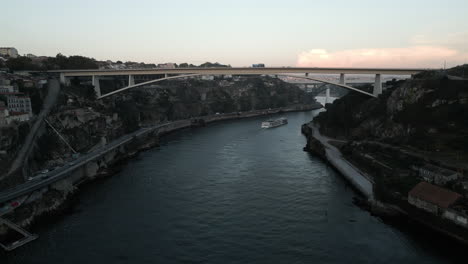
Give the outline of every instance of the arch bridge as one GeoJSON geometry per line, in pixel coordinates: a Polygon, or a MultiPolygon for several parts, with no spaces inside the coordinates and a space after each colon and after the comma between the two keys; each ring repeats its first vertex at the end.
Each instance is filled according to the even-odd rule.
{"type": "MultiPolygon", "coordinates": [[[[60,79],[61,83],[65,84],[69,83],[69,78],[74,77],[90,77],[98,99],[104,98],[126,90],[166,80],[192,77],[206,75],[269,75],[290,77],[306,79],[334,85],[373,97],[376,97],[382,93],[382,75],[413,75],[428,69],[404,68],[337,68],[283,67],[246,68],[239,68],[223,67],[221,68],[173,68],[167,69],[163,68],[147,69],[104,70],[73,70],[49,71],[55,73],[60,73],[60,79]],[[375,75],[375,80],[373,92],[369,93],[347,85],[345,77],[351,74],[367,74],[375,75]],[[99,79],[105,76],[128,76],[128,86],[106,94],[101,94],[99,79]],[[309,76],[309,74],[336,74],[340,76],[339,82],[335,82],[319,78],[309,76]],[[157,79],[140,83],[135,83],[135,76],[148,75],[165,76],[157,79]]],[[[327,89],[327,97],[329,97],[329,89],[327,89]]]]}

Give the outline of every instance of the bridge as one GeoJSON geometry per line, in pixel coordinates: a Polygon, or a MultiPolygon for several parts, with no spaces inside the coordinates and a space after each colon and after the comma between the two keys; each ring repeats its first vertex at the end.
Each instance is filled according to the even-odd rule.
{"type": "MultiPolygon", "coordinates": [[[[48,71],[52,73],[59,73],[61,83],[66,84],[69,82],[69,78],[76,77],[90,77],[98,99],[101,99],[120,92],[133,88],[139,87],[153,83],[171,79],[186,78],[204,75],[262,75],[287,76],[306,79],[335,85],[357,92],[373,97],[376,97],[382,93],[382,75],[413,75],[428,69],[408,68],[329,68],[307,67],[266,67],[262,68],[220,67],[218,68],[166,68],[144,69],[106,70],[72,70],[48,71]],[[345,76],[351,74],[368,74],[375,75],[375,79],[373,92],[369,93],[350,86],[345,84],[345,76]],[[128,86],[117,90],[107,94],[101,94],[99,78],[106,76],[128,76],[128,86]],[[322,79],[309,76],[309,74],[336,74],[340,77],[338,83],[322,79]],[[140,83],[135,84],[135,76],[140,76],[142,75],[150,75],[161,76],[161,78],[140,83]],[[303,74],[302,76],[291,74],[303,74]]],[[[327,89],[327,95],[329,95],[329,89],[327,89]]]]}

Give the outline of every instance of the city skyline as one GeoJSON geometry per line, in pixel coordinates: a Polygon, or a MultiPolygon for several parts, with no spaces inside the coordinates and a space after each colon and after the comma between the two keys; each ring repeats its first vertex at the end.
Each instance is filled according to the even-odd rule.
{"type": "Polygon", "coordinates": [[[0,46],[14,46],[22,54],[31,53],[37,55],[54,56],[58,53],[91,57],[100,60],[116,60],[152,63],[163,63],[167,62],[200,64],[208,61],[239,66],[248,66],[254,63],[264,63],[268,66],[359,67],[394,67],[398,66],[438,68],[466,63],[468,56],[468,21],[464,12],[468,7],[468,3],[457,0],[443,2],[423,1],[380,3],[373,1],[362,1],[358,4],[341,1],[305,1],[299,0],[285,1],[257,1],[253,3],[244,0],[233,3],[208,0],[200,1],[180,1],[171,3],[162,1],[101,1],[97,3],[90,1],[60,1],[50,0],[39,2],[23,0],[10,3],[7,12],[0,18],[2,39],[0,46]]]}

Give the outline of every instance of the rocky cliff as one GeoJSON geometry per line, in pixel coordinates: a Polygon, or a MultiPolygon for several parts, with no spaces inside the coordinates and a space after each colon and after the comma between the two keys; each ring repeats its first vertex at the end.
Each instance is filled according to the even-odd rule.
{"type": "MultiPolygon", "coordinates": [[[[333,105],[327,105],[327,111],[320,114],[315,120],[320,126],[322,132],[330,136],[355,140],[374,140],[397,145],[407,145],[421,150],[441,153],[446,152],[452,153],[456,152],[462,155],[468,154],[468,79],[453,75],[462,71],[460,66],[443,72],[425,72],[415,76],[411,79],[404,82],[390,82],[386,91],[377,98],[369,98],[363,95],[352,93],[340,99],[335,101],[333,105]]],[[[463,68],[468,68],[466,64],[463,68]]]]}
{"type": "MultiPolygon", "coordinates": [[[[166,81],[158,85],[135,89],[100,100],[95,99],[93,87],[83,81],[73,79],[71,87],[63,87],[56,106],[47,118],[51,126],[44,126],[46,132],[37,141],[34,147],[33,153],[27,163],[27,175],[16,175],[0,181],[0,188],[7,188],[15,185],[23,181],[29,176],[40,170],[53,168],[73,159],[73,150],[79,153],[85,153],[106,143],[138,129],[143,126],[200,116],[213,115],[220,113],[244,112],[254,110],[274,108],[296,105],[318,105],[312,97],[293,85],[274,78],[266,77],[238,77],[234,78],[223,78],[211,80],[191,79],[166,81]]],[[[21,135],[16,137],[1,137],[0,144],[14,155],[14,151],[21,143],[21,135]]],[[[115,82],[102,82],[103,90],[119,88],[115,82]]],[[[14,131],[4,130],[5,135],[9,134],[16,134],[17,129],[14,131]]],[[[9,159],[2,159],[6,167],[9,159]]]]}

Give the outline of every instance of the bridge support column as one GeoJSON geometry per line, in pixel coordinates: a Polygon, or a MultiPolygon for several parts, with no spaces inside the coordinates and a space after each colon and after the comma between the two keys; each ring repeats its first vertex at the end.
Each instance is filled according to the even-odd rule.
{"type": "Polygon", "coordinates": [[[330,88],[327,87],[326,91],[326,95],[325,104],[331,103],[330,102],[330,88]]]}
{"type": "Polygon", "coordinates": [[[309,75],[309,73],[305,73],[305,76],[308,77],[309,75]]]}
{"type": "Polygon", "coordinates": [[[168,74],[166,74],[165,73],[164,78],[167,78],[168,76],[168,74]]]}
{"type": "Polygon", "coordinates": [[[339,84],[345,85],[345,74],[343,73],[340,74],[340,79],[339,84]]]}
{"type": "Polygon", "coordinates": [[[129,75],[128,86],[130,86],[135,85],[134,76],[135,75],[129,75]]]}
{"type": "Polygon", "coordinates": [[[66,85],[66,86],[70,85],[70,81],[69,78],[65,77],[64,73],[60,73],[60,83],[66,85]]]}
{"type": "Polygon", "coordinates": [[[374,87],[373,92],[373,94],[377,96],[381,94],[382,92],[382,85],[381,74],[376,74],[374,87]]]}
{"type": "Polygon", "coordinates": [[[95,94],[96,92],[96,97],[100,97],[101,96],[101,92],[99,80],[99,76],[93,75],[92,78],[92,85],[94,86],[95,94]]]}

